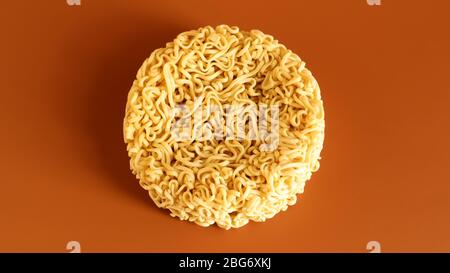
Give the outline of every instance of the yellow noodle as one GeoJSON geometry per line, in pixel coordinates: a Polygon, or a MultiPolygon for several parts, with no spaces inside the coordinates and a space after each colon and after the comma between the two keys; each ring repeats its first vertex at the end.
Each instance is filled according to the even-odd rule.
{"type": "Polygon", "coordinates": [[[140,68],[128,95],[123,129],[132,171],[158,207],[169,209],[172,216],[206,227],[215,224],[225,229],[241,227],[251,221],[262,222],[297,202],[297,194],[303,193],[305,183],[320,166],[319,161],[324,139],[324,112],[318,84],[301,59],[272,37],[257,30],[247,32],[223,24],[214,28],[209,26],[182,33],[163,48],[155,50],[140,68]],[[277,120],[270,116],[272,106],[279,106],[279,136],[256,133],[256,139],[236,138],[232,139],[220,138],[220,133],[226,133],[228,124],[222,119],[234,114],[243,116],[246,130],[255,129],[256,123],[247,108],[228,113],[225,106],[243,106],[252,107],[264,104],[268,130],[277,120]],[[197,116],[201,121],[195,130],[203,129],[203,135],[195,135],[188,139],[178,140],[169,131],[175,122],[172,112],[174,107],[181,104],[187,107],[184,117],[197,116]],[[273,140],[274,149],[269,151],[263,149],[268,140],[273,140]]]}

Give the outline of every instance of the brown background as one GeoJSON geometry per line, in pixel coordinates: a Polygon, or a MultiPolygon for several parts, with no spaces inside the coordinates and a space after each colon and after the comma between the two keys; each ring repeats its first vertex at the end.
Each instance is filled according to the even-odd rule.
{"type": "Polygon", "coordinates": [[[65,252],[66,243],[71,240],[80,241],[83,252],[176,252],[311,252],[364,252],[368,241],[379,240],[383,252],[412,251],[450,251],[450,156],[449,73],[450,52],[448,1],[383,0],[381,7],[368,6],[365,0],[339,1],[251,1],[132,1],[82,0],[82,6],[68,6],[65,0],[42,1],[4,1],[0,13],[1,41],[0,158],[0,251],[65,252]],[[122,139],[122,121],[127,93],[142,62],[154,50],[175,37],[177,33],[206,25],[222,24],[236,25],[245,30],[256,28],[273,35],[304,59],[320,83],[326,108],[326,138],[321,169],[313,177],[299,203],[265,223],[252,223],[238,230],[225,231],[216,227],[204,228],[172,218],[166,212],[157,208],[129,171],[127,154],[122,139]]]}

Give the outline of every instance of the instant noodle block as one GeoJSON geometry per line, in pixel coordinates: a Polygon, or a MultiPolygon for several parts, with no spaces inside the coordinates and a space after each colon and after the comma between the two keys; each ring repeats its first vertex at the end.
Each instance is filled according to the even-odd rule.
{"type": "Polygon", "coordinates": [[[303,193],[305,184],[319,168],[319,161],[324,139],[324,112],[319,85],[300,57],[269,35],[257,30],[242,31],[237,27],[221,25],[214,28],[209,26],[182,33],[164,47],[156,50],[144,62],[139,70],[128,95],[123,130],[132,172],[157,206],[169,210],[171,215],[206,227],[215,224],[226,229],[242,227],[250,221],[263,222],[296,203],[299,194],[303,193]]]}

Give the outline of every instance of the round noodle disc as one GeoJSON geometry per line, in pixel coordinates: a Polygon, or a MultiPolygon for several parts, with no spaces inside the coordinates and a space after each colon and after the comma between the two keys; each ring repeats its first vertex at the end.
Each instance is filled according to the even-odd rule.
{"type": "MultiPolygon", "coordinates": [[[[262,222],[296,203],[298,194],[303,192],[305,183],[318,168],[324,137],[324,111],[318,84],[301,59],[271,36],[256,30],[247,32],[224,24],[214,28],[209,26],[182,33],[165,47],[155,50],[140,68],[128,96],[124,125],[124,135],[132,171],[158,207],[170,210],[172,216],[204,226],[215,224],[225,229],[242,227],[250,221],[262,222]],[[181,139],[172,132],[178,120],[173,111],[181,106],[186,108],[191,117],[199,114],[200,123],[193,127],[207,132],[211,125],[211,117],[217,117],[216,128],[222,128],[224,132],[232,132],[226,127],[227,110],[231,105],[240,109],[266,109],[268,128],[264,134],[258,131],[254,137],[221,134],[198,135],[191,130],[188,135],[181,139]],[[278,118],[268,115],[277,112],[270,107],[278,109],[278,118]]],[[[245,130],[253,129],[250,117],[244,124],[245,130]]],[[[241,117],[248,115],[237,110],[241,117]]]]}

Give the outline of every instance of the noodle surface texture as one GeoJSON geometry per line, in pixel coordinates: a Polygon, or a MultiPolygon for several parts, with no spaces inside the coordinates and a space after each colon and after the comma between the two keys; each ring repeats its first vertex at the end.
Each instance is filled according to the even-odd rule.
{"type": "MultiPolygon", "coordinates": [[[[172,216],[204,226],[217,225],[225,229],[242,227],[250,221],[262,222],[296,203],[298,194],[303,193],[305,184],[319,167],[319,161],[324,139],[324,110],[318,84],[301,59],[271,36],[257,30],[241,31],[236,27],[221,25],[214,28],[209,26],[182,33],[163,48],[155,50],[140,68],[128,95],[123,129],[132,171],[158,207],[168,209],[172,216]],[[191,116],[200,113],[202,128],[211,125],[211,117],[221,114],[214,123],[226,130],[226,106],[275,106],[279,109],[277,136],[271,150],[262,149],[268,142],[267,136],[257,132],[257,139],[219,137],[210,134],[206,137],[191,136],[181,140],[173,135],[172,129],[178,117],[173,115],[173,109],[182,104],[191,116]]],[[[244,123],[247,130],[252,122],[250,118],[244,123]]],[[[268,119],[268,127],[277,121],[268,119]]]]}

